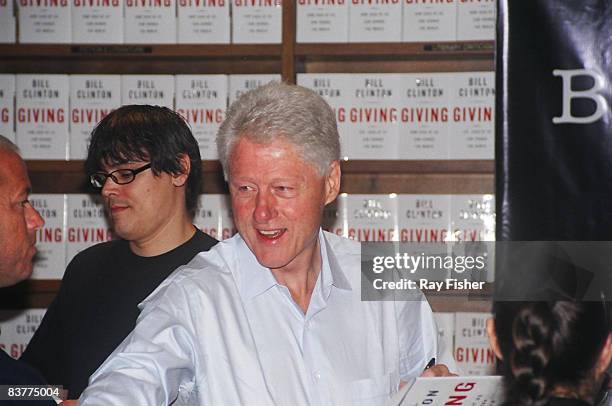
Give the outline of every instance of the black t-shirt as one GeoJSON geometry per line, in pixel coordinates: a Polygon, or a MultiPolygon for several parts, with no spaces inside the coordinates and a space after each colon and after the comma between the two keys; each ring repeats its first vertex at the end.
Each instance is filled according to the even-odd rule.
{"type": "Polygon", "coordinates": [[[199,252],[206,251],[216,244],[216,240],[198,230],[191,239],[182,245],[162,255],[151,257],[141,257],[131,252],[128,241],[120,240],[99,244],[89,248],[78,254],[67,267],[60,290],[47,312],[21,359],[38,369],[50,384],[60,385],[69,390],[69,398],[74,399],[78,398],[87,385],[89,377],[133,329],[140,310],[136,307],[169,275],[178,267],[187,263],[199,252]]]}

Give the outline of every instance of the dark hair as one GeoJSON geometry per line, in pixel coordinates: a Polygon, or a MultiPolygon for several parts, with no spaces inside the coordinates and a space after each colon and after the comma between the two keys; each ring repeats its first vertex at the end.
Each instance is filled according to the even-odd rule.
{"type": "Polygon", "coordinates": [[[607,304],[603,302],[583,302],[566,300],[543,302],[495,302],[493,307],[496,334],[503,357],[502,365],[506,390],[506,405],[545,405],[554,390],[558,386],[577,390],[578,395],[584,399],[594,395],[593,370],[610,332],[610,321],[608,317],[607,304]]]}
{"type": "Polygon", "coordinates": [[[94,129],[92,133],[85,164],[85,168],[88,174],[100,171],[103,164],[116,165],[136,160],[151,162],[151,169],[155,175],[165,172],[171,174],[178,174],[182,173],[180,158],[183,154],[188,156],[191,164],[186,185],[186,209],[193,216],[197,206],[198,196],[201,190],[202,170],[201,159],[198,144],[186,122],[179,114],[165,107],[146,105],[126,105],[115,110],[102,119],[94,129]]]}

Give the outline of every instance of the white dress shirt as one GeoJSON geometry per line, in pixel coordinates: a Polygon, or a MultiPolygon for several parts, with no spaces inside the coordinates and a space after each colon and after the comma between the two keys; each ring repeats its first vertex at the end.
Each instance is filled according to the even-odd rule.
{"type": "Polygon", "coordinates": [[[360,275],[360,244],[320,231],[322,266],[306,314],[295,303],[286,287],[278,284],[270,270],[261,266],[239,235],[219,243],[210,251],[201,253],[169,277],[141,304],[142,312],[133,331],[90,378],[90,385],[81,396],[79,405],[163,405],[170,404],[231,406],[236,405],[383,405],[397,391],[400,379],[407,381],[420,374],[429,360],[437,355],[436,330],[431,310],[426,300],[402,302],[385,301],[361,302],[360,275]]]}

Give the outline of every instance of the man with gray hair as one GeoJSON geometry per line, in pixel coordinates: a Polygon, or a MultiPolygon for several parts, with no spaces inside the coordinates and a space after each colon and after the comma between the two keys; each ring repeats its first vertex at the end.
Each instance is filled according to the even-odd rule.
{"type": "Polygon", "coordinates": [[[359,243],[321,231],[322,209],[336,198],[340,188],[339,139],[333,111],[322,98],[306,88],[282,84],[270,84],[247,93],[231,106],[217,138],[220,157],[231,195],[234,220],[239,234],[196,256],[189,264],[180,268],[143,302],[143,310],[134,331],[92,376],[79,404],[86,405],[112,404],[139,405],[162,404],[217,405],[384,405],[402,382],[420,375],[430,359],[436,357],[436,329],[428,302],[361,302],[359,243]]]}

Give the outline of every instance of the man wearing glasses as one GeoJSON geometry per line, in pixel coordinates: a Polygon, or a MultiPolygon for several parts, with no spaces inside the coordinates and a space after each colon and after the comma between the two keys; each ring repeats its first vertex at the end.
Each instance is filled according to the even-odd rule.
{"type": "Polygon", "coordinates": [[[26,350],[22,359],[39,369],[50,383],[64,386],[72,399],[80,397],[89,377],[133,328],[139,313],[137,305],[145,298],[176,268],[188,262],[199,252],[210,249],[217,241],[194,227],[192,223],[201,186],[201,160],[197,142],[183,119],[173,111],[159,106],[133,105],[119,108],[103,119],[93,131],[85,165],[91,184],[100,190],[117,240],[96,245],[78,254],[68,266],[59,292],[26,350]]]}

